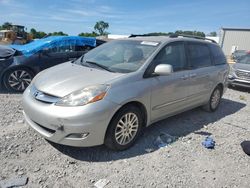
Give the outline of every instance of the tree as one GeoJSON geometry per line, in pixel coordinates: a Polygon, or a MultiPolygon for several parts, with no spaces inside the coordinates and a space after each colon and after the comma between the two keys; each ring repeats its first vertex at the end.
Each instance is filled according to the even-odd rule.
{"type": "Polygon", "coordinates": [[[204,32],[196,31],[186,31],[178,30],[174,32],[176,33],[174,34],[177,34],[190,35],[194,36],[205,37],[205,33],[204,32]]]}
{"type": "Polygon", "coordinates": [[[78,34],[78,36],[91,37],[95,37],[99,35],[95,32],[90,33],[86,32],[87,33],[81,32],[83,33],[78,34]]]}
{"type": "Polygon", "coordinates": [[[109,33],[105,31],[105,30],[109,28],[109,23],[103,21],[100,21],[96,22],[96,23],[94,27],[94,30],[100,35],[106,35],[109,33]]]}
{"type": "Polygon", "coordinates": [[[11,29],[12,25],[13,24],[9,22],[5,22],[1,27],[1,29],[6,29],[7,30],[11,29]]]}
{"type": "Polygon", "coordinates": [[[64,33],[61,31],[58,32],[48,33],[49,36],[68,36],[68,34],[64,33]]]}
{"type": "Polygon", "coordinates": [[[33,27],[30,31],[30,33],[34,39],[37,38],[38,39],[42,38],[47,35],[45,32],[41,31],[36,31],[33,27]]]}
{"type": "Polygon", "coordinates": [[[211,32],[207,35],[209,36],[216,37],[217,35],[218,34],[214,31],[212,32],[211,32]]]}

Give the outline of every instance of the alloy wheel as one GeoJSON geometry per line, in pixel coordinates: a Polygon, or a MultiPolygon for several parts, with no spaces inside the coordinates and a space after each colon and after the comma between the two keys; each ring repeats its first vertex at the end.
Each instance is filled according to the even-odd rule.
{"type": "Polygon", "coordinates": [[[217,88],[213,93],[213,94],[211,98],[211,107],[212,109],[216,109],[220,101],[221,95],[220,90],[217,88]]]}
{"type": "Polygon", "coordinates": [[[13,89],[13,90],[20,91],[24,91],[28,86],[31,83],[32,79],[32,75],[26,71],[24,70],[16,70],[14,71],[9,74],[7,82],[8,82],[9,87],[13,89]]]}
{"type": "Polygon", "coordinates": [[[125,145],[129,143],[133,140],[137,133],[139,126],[139,120],[136,114],[131,112],[123,115],[118,122],[115,131],[115,138],[117,143],[121,145],[125,145]]]}

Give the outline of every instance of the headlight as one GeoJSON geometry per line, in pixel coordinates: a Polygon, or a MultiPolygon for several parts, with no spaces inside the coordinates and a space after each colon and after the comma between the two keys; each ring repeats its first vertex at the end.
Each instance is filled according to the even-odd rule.
{"type": "Polygon", "coordinates": [[[233,66],[230,66],[230,68],[229,75],[233,76],[235,72],[235,68],[234,70],[233,66]]]}
{"type": "Polygon", "coordinates": [[[109,88],[109,86],[107,85],[97,85],[93,86],[87,87],[86,88],[73,92],[70,94],[64,97],[56,103],[56,105],[63,106],[81,106],[98,101],[103,99],[105,96],[109,88]]]}

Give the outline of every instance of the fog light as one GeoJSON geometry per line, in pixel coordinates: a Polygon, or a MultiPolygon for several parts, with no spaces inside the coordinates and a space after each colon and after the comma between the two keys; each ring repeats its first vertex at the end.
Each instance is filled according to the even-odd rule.
{"type": "Polygon", "coordinates": [[[74,133],[67,135],[67,139],[84,139],[90,134],[87,132],[83,133],[74,133]]]}

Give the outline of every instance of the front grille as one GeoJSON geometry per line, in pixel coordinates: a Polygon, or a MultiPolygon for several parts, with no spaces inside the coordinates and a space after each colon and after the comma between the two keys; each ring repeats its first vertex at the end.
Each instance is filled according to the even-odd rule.
{"type": "Polygon", "coordinates": [[[53,104],[51,103],[55,103],[61,98],[45,93],[40,91],[33,85],[31,88],[31,92],[34,98],[39,101],[46,103],[53,104]]]}
{"type": "Polygon", "coordinates": [[[239,70],[236,70],[235,73],[237,77],[245,80],[250,80],[250,72],[243,71],[239,70]]]}

